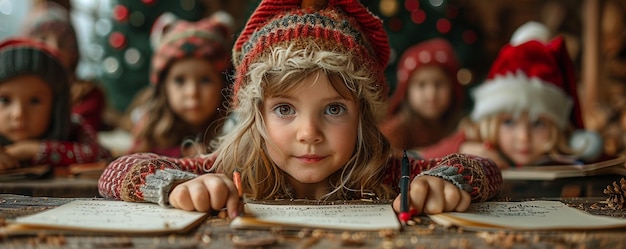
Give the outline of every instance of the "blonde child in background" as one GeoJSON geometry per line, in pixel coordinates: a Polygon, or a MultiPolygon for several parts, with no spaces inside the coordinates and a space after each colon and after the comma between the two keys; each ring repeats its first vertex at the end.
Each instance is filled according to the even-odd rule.
{"type": "Polygon", "coordinates": [[[43,42],[59,51],[61,55],[60,60],[64,66],[68,74],[71,91],[71,100],[72,112],[81,115],[85,122],[97,131],[104,129],[106,125],[104,124],[103,117],[106,106],[106,101],[105,92],[95,82],[79,79],[76,72],[80,57],[80,52],[78,44],[76,32],[72,24],[68,10],[64,7],[53,2],[47,1],[35,5],[26,19],[25,25],[23,28],[24,35],[43,42]]]}
{"type": "Polygon", "coordinates": [[[571,164],[596,160],[602,153],[602,142],[598,134],[585,130],[582,122],[573,63],[569,57],[564,41],[560,36],[548,41],[549,32],[544,25],[536,22],[529,22],[519,28],[513,36],[510,44],[504,46],[493,63],[486,81],[475,89],[473,95],[475,102],[470,118],[463,123],[459,132],[438,144],[421,150],[421,155],[426,158],[432,158],[451,153],[465,153],[483,156],[490,158],[503,168],[530,165],[555,164],[571,164]]]}
{"type": "Polygon", "coordinates": [[[199,153],[204,153],[205,142],[214,138],[221,130],[225,115],[226,92],[224,90],[228,87],[227,75],[231,69],[230,51],[232,47],[231,34],[229,27],[215,18],[209,17],[196,22],[190,22],[182,20],[174,20],[168,25],[163,25],[163,34],[158,43],[152,62],[152,68],[150,78],[152,85],[147,103],[142,104],[139,121],[132,131],[134,142],[128,153],[149,152],[175,157],[189,156],[199,153]],[[184,144],[186,140],[197,143],[198,147],[184,148],[184,144]]]}
{"type": "Polygon", "coordinates": [[[420,43],[409,48],[402,54],[397,67],[397,86],[389,101],[389,117],[381,126],[381,130],[389,140],[393,148],[400,152],[405,149],[415,149],[434,144],[445,137],[451,135],[456,129],[461,119],[464,115],[463,111],[464,89],[457,79],[457,73],[459,69],[459,64],[452,47],[447,40],[440,38],[435,38],[420,43]]]}
{"type": "MultiPolygon", "coordinates": [[[[235,79],[232,112],[237,122],[231,131],[218,139],[216,153],[209,156],[181,159],[164,157],[153,154],[137,154],[121,157],[109,165],[99,180],[99,190],[102,196],[131,201],[149,201],[182,209],[203,211],[227,208],[231,217],[238,216],[239,194],[232,180],[234,171],[240,172],[243,191],[246,197],[257,200],[278,199],[305,199],[328,200],[375,198],[395,200],[394,207],[399,209],[398,188],[401,160],[393,156],[390,145],[376,125],[385,116],[387,89],[383,72],[389,58],[389,44],[381,21],[357,1],[333,1],[263,0],[250,18],[234,46],[235,79]]],[[[435,213],[466,210],[471,201],[484,201],[496,195],[502,184],[500,171],[492,161],[475,156],[454,154],[439,159],[425,160],[410,159],[411,173],[410,200],[413,213],[435,213]]]]}
{"type": "Polygon", "coordinates": [[[96,134],[91,126],[85,124],[82,118],[78,115],[70,113],[69,87],[66,71],[58,60],[59,53],[44,44],[34,40],[17,38],[4,40],[0,45],[0,144],[4,147],[0,151],[0,174],[5,170],[36,165],[48,165],[56,167],[64,167],[74,164],[81,164],[105,161],[111,160],[109,152],[97,143],[96,134]]]}

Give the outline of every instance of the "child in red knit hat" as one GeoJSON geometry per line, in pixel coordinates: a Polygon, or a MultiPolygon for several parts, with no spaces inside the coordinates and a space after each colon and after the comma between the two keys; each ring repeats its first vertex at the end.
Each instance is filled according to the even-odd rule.
{"type": "MultiPolygon", "coordinates": [[[[150,201],[182,209],[205,211],[227,207],[230,217],[238,215],[239,198],[238,191],[232,179],[235,171],[241,177],[242,191],[246,198],[259,200],[276,199],[308,199],[325,200],[375,198],[394,200],[394,209],[399,210],[398,185],[400,178],[401,159],[393,156],[390,145],[376,126],[385,115],[387,90],[383,73],[389,57],[389,44],[381,22],[356,0],[350,1],[331,0],[327,2],[291,0],[263,0],[248,21],[233,50],[233,58],[236,70],[232,110],[236,123],[230,132],[219,138],[215,155],[186,159],[165,158],[152,154],[137,154],[120,158],[109,165],[99,180],[99,191],[104,196],[130,201],[150,201]]],[[[492,161],[479,157],[455,154],[427,161],[410,158],[411,177],[409,202],[415,213],[435,213],[466,210],[471,201],[483,201],[492,197],[499,191],[502,181],[500,172],[492,161]]]]}
{"type": "Polygon", "coordinates": [[[74,164],[83,164],[111,160],[109,152],[98,144],[95,131],[78,115],[70,113],[69,90],[66,72],[58,60],[58,52],[42,43],[34,40],[24,39],[9,39],[0,44],[0,120],[0,145],[4,148],[0,149],[0,172],[10,169],[35,165],[48,165],[56,167],[64,167],[74,164]]]}
{"type": "MultiPolygon", "coordinates": [[[[173,157],[188,156],[206,152],[206,141],[213,139],[220,131],[225,118],[226,88],[228,84],[226,77],[232,67],[230,53],[232,46],[230,29],[218,19],[208,17],[196,22],[190,22],[183,20],[174,20],[163,23],[159,26],[164,30],[153,55],[150,78],[152,85],[148,102],[142,105],[141,117],[132,131],[134,138],[134,144],[127,153],[150,152],[173,157]],[[185,148],[186,144],[192,145],[185,148]]],[[[170,17],[168,13],[157,20],[170,17]]],[[[152,31],[160,33],[161,29],[152,31]]]]}
{"type": "Polygon", "coordinates": [[[536,22],[530,22],[520,27],[513,36],[510,44],[504,46],[493,63],[487,79],[483,84],[477,87],[473,93],[475,104],[468,121],[464,122],[459,132],[438,144],[420,151],[423,157],[429,158],[457,152],[484,156],[493,159],[501,168],[548,164],[571,164],[595,160],[602,154],[602,144],[600,136],[596,133],[584,130],[576,87],[574,66],[567,52],[564,41],[560,36],[548,41],[549,32],[544,25],[536,22]]]}
{"type": "Polygon", "coordinates": [[[460,67],[453,49],[447,40],[440,38],[435,38],[420,43],[409,48],[402,54],[397,67],[397,83],[395,91],[389,101],[389,117],[381,125],[381,130],[389,140],[393,148],[399,151],[424,147],[435,143],[454,132],[463,116],[462,108],[464,89],[457,79],[457,73],[460,67]]]}
{"type": "Polygon", "coordinates": [[[70,87],[72,112],[81,115],[87,124],[97,131],[101,130],[104,124],[103,115],[106,105],[106,100],[104,91],[99,85],[91,81],[79,79],[76,72],[80,55],[76,33],[71,21],[69,12],[66,8],[51,1],[47,1],[38,4],[32,9],[23,28],[24,35],[43,42],[59,51],[60,55],[60,61],[64,66],[69,78],[70,87]]]}

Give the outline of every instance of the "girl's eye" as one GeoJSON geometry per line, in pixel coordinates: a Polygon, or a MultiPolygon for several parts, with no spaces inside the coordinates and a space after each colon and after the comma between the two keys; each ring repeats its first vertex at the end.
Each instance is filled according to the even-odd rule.
{"type": "Polygon", "coordinates": [[[0,96],[0,104],[1,104],[5,105],[10,103],[11,101],[9,97],[4,96],[0,96]]]}
{"type": "Polygon", "coordinates": [[[286,116],[295,114],[295,110],[290,106],[286,104],[283,104],[276,106],[273,110],[274,113],[279,116],[286,116]]]}
{"type": "Polygon", "coordinates": [[[343,106],[339,104],[331,104],[333,105],[329,105],[326,110],[326,114],[334,116],[338,116],[343,114],[346,112],[346,108],[343,106]]]}
{"type": "Polygon", "coordinates": [[[34,98],[31,98],[29,102],[30,102],[30,104],[36,105],[40,103],[41,103],[41,99],[36,97],[32,97],[34,98]]]}
{"type": "Polygon", "coordinates": [[[212,82],[210,77],[202,77],[200,80],[201,83],[204,84],[210,84],[212,82]]]}
{"type": "Polygon", "coordinates": [[[422,80],[419,81],[415,84],[417,88],[422,89],[426,88],[426,82],[422,80]]]}
{"type": "Polygon", "coordinates": [[[542,127],[546,126],[546,122],[542,119],[538,119],[534,121],[533,120],[532,125],[534,127],[542,127]]]}
{"type": "Polygon", "coordinates": [[[185,81],[184,77],[180,76],[177,76],[174,78],[174,82],[178,85],[182,85],[185,81]]]}
{"type": "Polygon", "coordinates": [[[509,117],[507,118],[502,119],[502,124],[506,125],[510,125],[508,126],[515,124],[515,120],[512,118],[509,117]]]}

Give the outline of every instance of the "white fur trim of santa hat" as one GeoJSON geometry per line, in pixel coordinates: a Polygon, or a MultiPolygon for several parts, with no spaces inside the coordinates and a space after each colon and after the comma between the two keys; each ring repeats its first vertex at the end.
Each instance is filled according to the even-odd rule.
{"type": "Polygon", "coordinates": [[[549,42],[550,36],[550,32],[548,28],[543,24],[539,22],[533,21],[529,21],[518,28],[512,35],[510,41],[510,46],[516,46],[528,41],[533,40],[539,41],[545,43],[549,42]]]}
{"type": "Polygon", "coordinates": [[[529,79],[523,71],[519,70],[515,74],[511,73],[504,75],[499,75],[485,82],[481,85],[474,89],[472,93],[475,103],[471,116],[472,121],[478,121],[488,116],[504,112],[515,114],[519,114],[524,111],[528,111],[529,116],[532,120],[542,115],[551,119],[561,128],[567,127],[573,102],[569,96],[565,94],[562,90],[553,84],[534,77],[529,79]]]}

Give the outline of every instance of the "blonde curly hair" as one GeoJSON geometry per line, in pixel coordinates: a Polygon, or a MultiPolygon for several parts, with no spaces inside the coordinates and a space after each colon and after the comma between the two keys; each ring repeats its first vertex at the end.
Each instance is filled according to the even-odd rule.
{"type": "Polygon", "coordinates": [[[391,198],[392,191],[382,184],[383,171],[388,159],[392,156],[389,143],[378,129],[377,124],[385,113],[386,105],[379,89],[372,84],[379,78],[373,76],[373,72],[348,51],[321,49],[316,43],[302,44],[276,44],[264,54],[250,64],[242,88],[237,91],[231,112],[237,124],[226,134],[212,143],[218,153],[215,163],[215,170],[231,175],[235,171],[240,172],[247,196],[254,199],[293,198],[290,187],[285,179],[284,174],[269,157],[265,143],[269,140],[262,113],[262,106],[265,99],[274,95],[299,88],[301,80],[315,73],[325,73],[336,91],[344,97],[355,100],[360,110],[357,139],[352,156],[345,166],[332,175],[329,179],[333,189],[322,197],[329,199],[359,198],[364,195],[374,194],[381,198],[391,198]]]}

